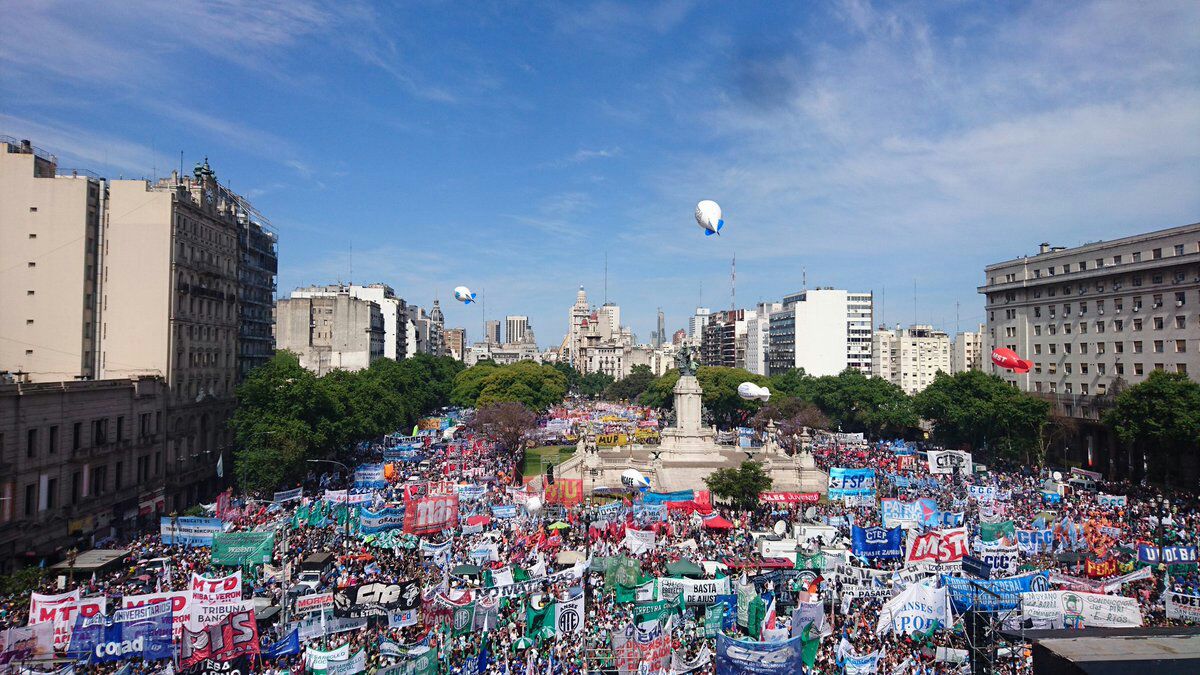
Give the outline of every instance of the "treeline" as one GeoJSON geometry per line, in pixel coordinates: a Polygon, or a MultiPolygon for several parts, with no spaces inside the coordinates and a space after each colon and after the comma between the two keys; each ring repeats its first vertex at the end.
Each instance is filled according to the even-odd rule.
{"type": "Polygon", "coordinates": [[[355,443],[414,426],[418,418],[450,403],[455,379],[464,366],[452,358],[420,355],[401,361],[379,359],[366,369],[354,372],[337,370],[320,377],[300,366],[298,358],[292,352],[278,351],[270,362],[252,371],[237,391],[238,407],[230,424],[235,434],[234,470],[240,485],[247,490],[271,490],[296,483],[308,470],[307,460],[332,458],[355,443]]]}

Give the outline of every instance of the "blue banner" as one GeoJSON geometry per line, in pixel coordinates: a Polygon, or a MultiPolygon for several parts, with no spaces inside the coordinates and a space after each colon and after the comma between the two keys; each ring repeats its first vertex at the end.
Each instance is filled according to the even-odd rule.
{"type": "Polygon", "coordinates": [[[153,661],[172,658],[174,654],[174,645],[172,641],[173,603],[163,602],[119,610],[111,617],[102,616],[84,617],[81,612],[77,615],[67,652],[71,658],[82,661],[103,662],[121,660],[153,661]]]}
{"type": "Polygon", "coordinates": [[[300,643],[297,629],[293,629],[287,636],[267,647],[263,652],[263,658],[270,659],[275,659],[283,656],[300,654],[300,643]]]}
{"type": "Polygon", "coordinates": [[[723,617],[723,624],[722,629],[725,631],[733,631],[736,629],[737,609],[737,594],[724,594],[722,595],[717,595],[715,604],[719,603],[725,605],[725,611],[723,617]]]}
{"type": "Polygon", "coordinates": [[[387,486],[387,482],[384,476],[384,464],[364,464],[357,467],[354,474],[354,488],[365,488],[380,489],[387,486]]]}
{"type": "Polygon", "coordinates": [[[495,518],[503,519],[516,517],[518,514],[518,507],[515,505],[493,505],[491,508],[492,513],[495,518]]]}
{"type": "Polygon", "coordinates": [[[635,519],[639,519],[659,522],[667,520],[667,509],[665,503],[659,504],[648,504],[640,503],[634,505],[633,514],[635,519]]]}
{"type": "Polygon", "coordinates": [[[853,469],[838,467],[832,467],[829,472],[828,497],[832,500],[841,499],[847,496],[874,496],[876,491],[875,482],[875,469],[853,469]]]}
{"type": "Polygon", "coordinates": [[[717,635],[716,675],[792,675],[803,671],[801,636],[778,642],[758,642],[733,639],[722,633],[717,635]]]}
{"type": "Polygon", "coordinates": [[[694,492],[690,490],[666,493],[648,492],[643,493],[643,497],[642,502],[647,505],[674,502],[679,502],[692,501],[694,498],[694,492]]]}
{"type": "Polygon", "coordinates": [[[1197,564],[1197,549],[1193,546],[1171,546],[1159,548],[1151,544],[1138,544],[1138,562],[1154,565],[1160,563],[1178,565],[1197,564]]]}
{"type": "Polygon", "coordinates": [[[366,534],[373,534],[389,530],[403,528],[405,508],[389,507],[374,511],[363,507],[359,513],[361,533],[366,534]]]}
{"type": "Polygon", "coordinates": [[[954,512],[940,511],[934,521],[931,527],[936,528],[948,528],[963,527],[965,519],[965,512],[954,512]]]}
{"type": "Polygon", "coordinates": [[[862,528],[854,525],[851,529],[853,551],[856,556],[867,559],[893,559],[903,557],[901,530],[899,526],[890,528],[876,527],[862,528]]]}
{"type": "Polygon", "coordinates": [[[1062,499],[1061,495],[1055,492],[1042,492],[1042,500],[1044,504],[1055,504],[1060,503],[1062,499]]]}
{"type": "Polygon", "coordinates": [[[191,547],[211,546],[214,534],[224,531],[224,523],[220,519],[214,518],[186,517],[161,517],[160,522],[160,531],[162,543],[166,545],[179,545],[191,547]]]}
{"type": "Polygon", "coordinates": [[[1043,571],[1014,577],[986,580],[974,580],[942,575],[942,582],[948,589],[956,612],[965,612],[973,609],[990,612],[1010,610],[1019,606],[1021,593],[1049,591],[1048,572],[1043,571]]]}
{"type": "Polygon", "coordinates": [[[1017,545],[1019,550],[1026,555],[1035,555],[1043,552],[1048,553],[1054,549],[1053,530],[1047,528],[1030,530],[1018,529],[1016,531],[1017,545]]]}
{"type": "Polygon", "coordinates": [[[882,522],[885,527],[899,526],[902,521],[914,521],[926,527],[934,526],[939,518],[939,511],[936,501],[931,498],[922,498],[909,502],[891,498],[882,498],[880,504],[880,510],[882,522]]]}

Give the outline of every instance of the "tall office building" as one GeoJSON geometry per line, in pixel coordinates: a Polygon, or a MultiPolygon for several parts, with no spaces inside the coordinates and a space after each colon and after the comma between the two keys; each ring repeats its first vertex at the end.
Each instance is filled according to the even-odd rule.
{"type": "Polygon", "coordinates": [[[871,359],[872,294],[818,287],[783,297],[782,309],[770,315],[768,369],[772,375],[793,368],[803,368],[808,375],[836,375],[849,366],[870,375],[871,359]]]}
{"type": "Polygon", "coordinates": [[[660,307],[657,311],[657,324],[654,336],[654,347],[657,349],[661,349],[666,340],[665,331],[665,315],[660,307]]]}
{"type": "Polygon", "coordinates": [[[688,326],[688,337],[693,339],[698,344],[702,336],[703,330],[707,324],[710,313],[710,308],[698,307],[689,319],[688,326]]]}
{"type": "Polygon", "coordinates": [[[462,361],[465,357],[465,349],[467,344],[465,328],[459,327],[445,329],[445,336],[447,355],[457,360],[462,361]]]}
{"type": "Polygon", "coordinates": [[[899,386],[908,394],[918,393],[930,384],[939,372],[951,373],[951,353],[949,335],[926,325],[914,325],[908,328],[892,330],[882,329],[875,331],[872,344],[872,375],[885,379],[899,386]]]}
{"type": "Polygon", "coordinates": [[[500,320],[488,320],[485,324],[485,338],[484,342],[489,345],[499,346],[502,343],[501,328],[500,320]]]}
{"type": "Polygon", "coordinates": [[[984,339],[986,329],[984,324],[980,324],[977,331],[965,331],[957,333],[951,347],[951,373],[957,373],[972,370],[982,370],[984,357],[983,351],[984,339]]]}
{"type": "Polygon", "coordinates": [[[758,304],[752,314],[748,312],[746,320],[745,351],[744,368],[750,372],[762,375],[768,375],[767,358],[769,350],[770,322],[770,314],[782,310],[782,303],[768,302],[758,304]]]}
{"type": "Polygon", "coordinates": [[[1065,458],[1121,476],[1140,477],[1141,461],[1096,423],[1120,387],[1141,383],[1154,370],[1182,373],[1195,380],[1200,374],[1200,222],[1071,248],[1041,245],[1037,254],[986,266],[984,285],[977,290],[986,296],[987,332],[982,350],[985,357],[996,347],[1007,347],[1034,364],[1030,372],[1022,375],[998,368],[988,360],[984,368],[1020,388],[1050,398],[1059,413],[1076,418],[1082,425],[1081,438],[1070,447],[1078,455],[1065,458]]]}
{"type": "Polygon", "coordinates": [[[527,340],[529,325],[528,317],[511,315],[506,317],[505,322],[506,344],[524,344],[527,340]]]}

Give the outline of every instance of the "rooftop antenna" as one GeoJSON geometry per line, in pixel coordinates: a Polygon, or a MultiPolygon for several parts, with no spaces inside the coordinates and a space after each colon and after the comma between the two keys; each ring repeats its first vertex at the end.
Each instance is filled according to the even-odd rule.
{"type": "Polygon", "coordinates": [[[604,261],[604,304],[607,305],[608,304],[607,295],[608,273],[608,255],[606,250],[604,261]]]}
{"type": "Polygon", "coordinates": [[[917,281],[914,276],[913,283],[913,312],[914,310],[912,321],[913,325],[917,323],[917,281]]]}
{"type": "Polygon", "coordinates": [[[697,305],[697,309],[703,307],[703,282],[702,279],[699,283],[699,304],[697,305]]]}
{"type": "Polygon", "coordinates": [[[881,318],[880,325],[886,328],[886,285],[883,285],[881,292],[881,318]]]}
{"type": "Polygon", "coordinates": [[[349,245],[349,277],[348,284],[352,286],[353,272],[353,243],[352,238],[350,238],[349,245]]]}
{"type": "Polygon", "coordinates": [[[182,183],[184,172],[184,152],[181,148],[180,153],[180,159],[178,179],[179,183],[182,183]]]}
{"type": "Polygon", "coordinates": [[[959,301],[956,301],[956,319],[955,334],[959,333],[959,323],[960,319],[959,314],[959,305],[960,305],[959,301]]]}
{"type": "Polygon", "coordinates": [[[736,309],[736,253],[734,253],[731,262],[731,303],[730,310],[732,314],[736,309]]]}
{"type": "Polygon", "coordinates": [[[807,283],[806,266],[802,266],[802,290],[807,291],[807,283]]]}

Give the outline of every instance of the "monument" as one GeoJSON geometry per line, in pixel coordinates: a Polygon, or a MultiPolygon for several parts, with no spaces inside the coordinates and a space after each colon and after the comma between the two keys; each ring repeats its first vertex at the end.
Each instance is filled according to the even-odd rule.
{"type": "Polygon", "coordinates": [[[738,466],[748,459],[760,462],[764,470],[773,480],[772,491],[818,492],[823,494],[827,491],[828,477],[816,467],[807,444],[800,443],[795,454],[789,456],[779,448],[774,423],[768,425],[763,447],[746,449],[717,443],[716,428],[703,425],[702,389],[696,377],[690,350],[685,347],[676,355],[676,367],[681,376],[673,389],[675,418],[673,425],[662,429],[660,445],[631,445],[623,447],[598,448],[593,439],[585,435],[580,436],[576,453],[557,468],[556,475],[564,479],[580,479],[584,495],[591,494],[598,488],[621,487],[621,473],[630,468],[635,468],[651,480],[652,490],[660,492],[707,489],[702,479],[718,469],[738,466]]]}

